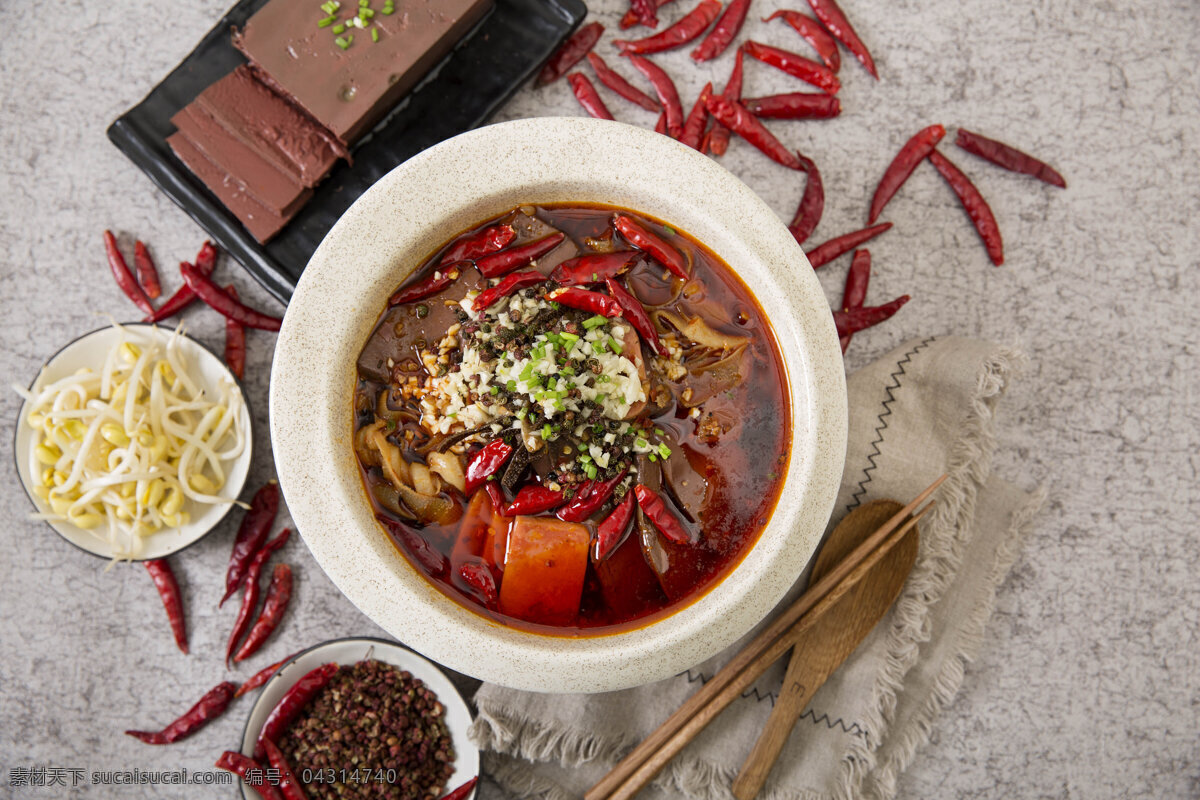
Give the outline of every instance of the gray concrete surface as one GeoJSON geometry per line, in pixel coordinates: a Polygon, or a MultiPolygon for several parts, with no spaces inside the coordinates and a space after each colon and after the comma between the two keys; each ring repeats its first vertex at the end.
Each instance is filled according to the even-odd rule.
{"type": "MultiPolygon", "coordinates": [[[[1030,370],[1006,402],[997,467],[1006,476],[1049,485],[1051,499],[1001,595],[985,646],[952,706],[901,783],[902,798],[1179,798],[1200,796],[1200,551],[1196,540],[1200,295],[1200,77],[1200,6],[1188,0],[1150,4],[845,0],[844,7],[875,54],[882,79],[876,84],[847,53],[842,69],[844,114],[835,121],[773,124],[784,141],[818,160],[829,199],[815,242],[860,226],[878,176],[907,135],[934,120],[991,134],[1046,157],[1064,172],[1071,188],[1062,192],[944,148],[975,179],[991,203],[1006,239],[1007,263],[994,269],[952,193],[929,167],[920,168],[886,211],[896,228],[871,246],[876,265],[869,302],[909,292],[914,299],[892,322],[856,338],[847,360],[850,370],[913,336],[952,332],[1017,344],[1030,353],[1030,370]]],[[[194,253],[204,234],[106,141],[103,129],[173,67],[224,11],[221,0],[159,4],[34,3],[0,45],[0,294],[0,377],[27,384],[43,358],[81,332],[133,314],[104,269],[99,233],[108,228],[149,241],[172,290],[179,280],[170,265],[194,253]]],[[[108,571],[32,521],[8,454],[0,462],[0,515],[6,521],[0,565],[0,797],[118,796],[111,787],[13,788],[14,770],[41,766],[85,771],[203,769],[241,734],[246,702],[196,736],[173,747],[149,748],[119,734],[124,728],[166,723],[224,675],[219,656],[232,614],[214,609],[234,527],[228,523],[176,561],[190,615],[191,657],[176,652],[151,585],[139,567],[108,571]]],[[[255,666],[325,638],[381,632],[340,595],[298,542],[285,551],[298,576],[294,609],[255,666]]],[[[784,220],[790,219],[803,182],[736,140],[722,163],[757,190],[784,220]]],[[[266,423],[266,390],[273,336],[250,334],[248,384],[259,442],[251,485],[273,475],[266,423]]],[[[523,88],[500,118],[580,113],[564,82],[544,89],[523,88]]],[[[733,56],[693,68],[684,50],[661,57],[688,103],[709,78],[723,86],[733,56]]],[[[794,81],[760,64],[747,64],[746,95],[794,90],[794,81]]],[[[122,797],[233,797],[233,790],[143,786],[119,791],[122,797]]],[[[220,273],[258,306],[281,311],[236,265],[223,262],[220,273]]],[[[789,30],[751,20],[745,34],[801,52],[807,47],[789,30]]],[[[610,28],[600,50],[608,59],[622,0],[595,0],[592,14],[610,28]]],[[[192,313],[187,325],[198,338],[219,347],[223,329],[213,313],[192,313]]],[[[606,95],[618,118],[649,127],[654,116],[606,95]]],[[[845,261],[819,273],[831,302],[839,302],[845,261]]],[[[6,452],[19,402],[7,389],[0,396],[6,452]]],[[[662,13],[671,22],[693,4],[679,2],[662,13]]],[[[759,2],[756,18],[778,4],[759,2]]]]}

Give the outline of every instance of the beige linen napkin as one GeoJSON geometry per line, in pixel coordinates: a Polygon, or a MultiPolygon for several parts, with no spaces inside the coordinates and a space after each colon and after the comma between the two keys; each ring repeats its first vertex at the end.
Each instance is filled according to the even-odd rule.
{"type": "MultiPolygon", "coordinates": [[[[981,341],[946,336],[907,343],[848,378],[849,434],[846,467],[830,528],[857,505],[882,497],[907,502],[945,471],[950,476],[937,495],[938,504],[921,524],[920,552],[912,574],[893,609],[819,691],[798,723],[760,797],[766,800],[815,800],[819,798],[891,798],[898,777],[926,738],[934,719],[959,689],[965,663],[977,653],[997,585],[1007,573],[1044,493],[1028,493],[989,475],[995,440],[995,407],[1024,358],[1019,353],[981,341]]],[[[484,683],[475,697],[479,713],[472,730],[494,780],[516,796],[551,799],[579,797],[637,742],[644,738],[736,652],[746,639],[701,665],[659,683],[601,695],[552,695],[524,693],[484,683]]],[[[672,761],[642,797],[732,798],[729,786],[769,714],[787,660],[781,660],[672,761]]],[[[784,602],[790,602],[808,581],[803,575],[784,602]]]]}

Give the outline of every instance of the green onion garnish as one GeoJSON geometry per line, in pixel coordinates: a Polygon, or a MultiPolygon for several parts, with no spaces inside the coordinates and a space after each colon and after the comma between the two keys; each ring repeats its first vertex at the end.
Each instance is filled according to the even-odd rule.
{"type": "Polygon", "coordinates": [[[639,437],[635,439],[635,447],[642,448],[648,447],[648,441],[643,438],[639,437]]]}
{"type": "Polygon", "coordinates": [[[331,15],[317,22],[319,28],[323,28],[327,27],[337,21],[336,15],[331,15]]]}
{"type": "Polygon", "coordinates": [[[672,227],[668,225],[664,225],[663,230],[670,235],[675,235],[676,231],[672,227]]]}
{"type": "MultiPolygon", "coordinates": [[[[333,32],[339,35],[345,32],[345,24],[338,24],[333,27],[333,32]]],[[[339,44],[340,46],[340,39],[339,44]]]]}
{"type": "Polygon", "coordinates": [[[563,342],[565,342],[568,347],[578,341],[580,337],[575,334],[565,332],[559,335],[563,342]]]}
{"type": "Polygon", "coordinates": [[[499,392],[499,387],[495,385],[491,385],[490,389],[490,393],[493,395],[497,395],[499,392]]]}
{"type": "Polygon", "coordinates": [[[665,459],[669,458],[672,452],[668,446],[664,443],[660,443],[658,447],[658,451],[662,458],[665,459]]]}
{"type": "Polygon", "coordinates": [[[607,340],[607,346],[611,349],[618,354],[622,353],[622,346],[614,339],[610,336],[607,340]]]}
{"type": "Polygon", "coordinates": [[[548,439],[551,437],[552,433],[551,427],[549,423],[545,423],[542,429],[542,433],[543,439],[548,439]]]}
{"type": "Polygon", "coordinates": [[[513,392],[516,390],[517,382],[511,379],[507,381],[506,387],[509,392],[513,392]]]}
{"type": "Polygon", "coordinates": [[[379,42],[379,28],[372,28],[371,32],[372,42],[379,42]]]}
{"type": "Polygon", "coordinates": [[[335,39],[335,44],[344,50],[348,49],[352,42],[353,36],[343,38],[340,36],[335,39]]]}
{"type": "Polygon", "coordinates": [[[333,15],[340,7],[340,2],[337,0],[327,0],[327,2],[322,3],[319,8],[328,15],[333,15]]]}
{"type": "Polygon", "coordinates": [[[594,479],[598,473],[597,469],[593,464],[588,464],[583,468],[589,479],[594,479]]]}
{"type": "Polygon", "coordinates": [[[574,368],[570,366],[565,366],[561,368],[561,373],[565,375],[572,376],[576,375],[576,372],[574,368]]]}
{"type": "Polygon", "coordinates": [[[583,321],[584,328],[590,330],[607,323],[608,319],[606,317],[599,315],[595,315],[583,321]]]}
{"type": "Polygon", "coordinates": [[[359,10],[358,14],[358,18],[365,21],[373,18],[375,13],[372,9],[363,7],[359,10]]]}

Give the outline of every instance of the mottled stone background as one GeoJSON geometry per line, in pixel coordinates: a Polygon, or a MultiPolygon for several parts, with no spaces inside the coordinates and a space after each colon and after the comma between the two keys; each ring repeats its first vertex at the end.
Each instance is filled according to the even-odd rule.
{"type": "MultiPolygon", "coordinates": [[[[785,142],[818,160],[829,202],[814,242],[860,226],[874,185],[896,149],[914,130],[935,121],[969,127],[1043,155],[1064,172],[1071,188],[1059,191],[944,148],[973,177],[991,202],[1006,240],[1007,263],[994,269],[953,195],[933,170],[922,166],[886,211],[897,228],[870,246],[876,261],[870,303],[909,292],[914,299],[891,323],[855,338],[848,360],[850,370],[915,335],[954,333],[1018,344],[1032,356],[1028,374],[1005,403],[998,471],[1050,487],[1051,498],[1000,597],[987,642],[953,705],[901,784],[903,798],[1200,797],[1200,554],[1195,533],[1200,510],[1197,492],[1200,212],[1200,6],[1192,0],[1144,3],[845,0],[844,7],[875,54],[882,80],[876,83],[846,54],[842,70],[844,114],[835,121],[773,124],[785,142]]],[[[104,268],[99,233],[106,227],[149,241],[171,291],[178,283],[172,264],[194,253],[204,234],[106,141],[103,129],[184,57],[224,10],[221,0],[183,3],[71,2],[24,4],[0,43],[0,376],[27,384],[44,358],[81,332],[133,314],[104,268]]],[[[123,728],[163,725],[224,675],[219,655],[234,612],[214,610],[234,528],[230,522],[176,560],[189,613],[192,656],[176,652],[150,581],[139,567],[107,571],[34,522],[7,455],[0,462],[0,511],[6,521],[0,577],[0,797],[64,797],[60,789],[12,789],[12,767],[202,769],[239,738],[248,702],[176,747],[151,748],[120,735],[123,728]]],[[[294,606],[266,651],[239,674],[327,637],[383,633],[348,604],[296,541],[284,553],[298,573],[294,606]]],[[[737,141],[723,162],[789,220],[803,182],[737,141]]],[[[250,334],[248,380],[258,439],[251,485],[272,476],[265,394],[274,336],[250,334]]],[[[523,89],[501,118],[580,113],[564,82],[542,90],[523,89]]],[[[683,50],[660,58],[689,102],[709,78],[723,86],[733,55],[696,69],[683,50]]],[[[794,90],[792,80],[762,65],[747,64],[746,95],[794,90]]],[[[222,263],[219,274],[260,307],[281,311],[235,264],[222,263]]],[[[120,791],[122,797],[226,797],[233,790],[138,788],[120,791]]],[[[751,21],[753,37],[802,52],[807,48],[788,28],[751,21]]],[[[187,323],[196,337],[219,348],[223,327],[212,313],[191,313],[187,323]]],[[[598,0],[592,14],[611,29],[600,47],[605,57],[623,0],[598,0]]],[[[649,127],[654,116],[606,95],[620,119],[649,127]]],[[[844,260],[819,273],[832,303],[840,299],[844,260]]],[[[9,442],[19,400],[8,390],[0,398],[5,442],[9,442]]],[[[663,10],[669,23],[693,5],[689,0],[663,10]]],[[[80,796],[116,796],[98,787],[80,796]]],[[[778,5],[760,1],[757,16],[778,5]]]]}

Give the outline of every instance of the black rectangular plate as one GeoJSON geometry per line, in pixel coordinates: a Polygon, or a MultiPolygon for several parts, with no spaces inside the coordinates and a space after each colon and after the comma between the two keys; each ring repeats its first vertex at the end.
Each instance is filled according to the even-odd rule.
{"type": "Polygon", "coordinates": [[[229,41],[232,26],[241,27],[267,0],[240,0],[202,40],[193,52],[137,105],[115,121],[106,132],[111,141],[281,302],[287,303],[308,260],[331,227],[363,192],[396,166],[434,144],[483,124],[545,61],[585,17],[587,10],[582,0],[495,0],[495,8],[405,101],[353,151],[354,165],[339,163],[301,211],[268,245],[259,244],[213,194],[178,160],[164,140],[176,130],[169,119],[208,86],[245,61],[229,41]]]}

